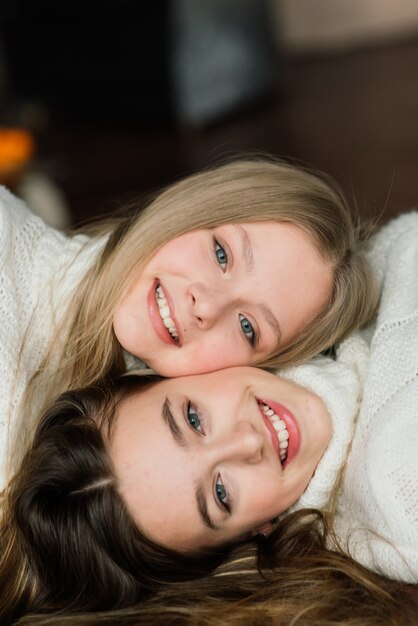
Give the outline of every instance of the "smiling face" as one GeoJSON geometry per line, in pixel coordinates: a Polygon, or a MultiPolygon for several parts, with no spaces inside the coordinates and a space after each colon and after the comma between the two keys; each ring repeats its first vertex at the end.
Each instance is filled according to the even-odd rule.
{"type": "Polygon", "coordinates": [[[235,365],[260,363],[278,349],[290,343],[329,301],[333,282],[333,269],[321,256],[306,233],[298,227],[290,224],[265,222],[240,225],[223,225],[210,230],[198,230],[179,236],[162,247],[137,277],[116,308],[113,325],[116,337],[124,349],[140,358],[156,371],[165,376],[178,376],[208,372],[235,365]]]}
{"type": "Polygon", "coordinates": [[[315,395],[305,389],[262,370],[246,367],[240,367],[199,376],[165,380],[129,397],[118,409],[110,442],[110,453],[119,482],[120,492],[139,527],[153,540],[168,547],[180,550],[217,545],[269,530],[271,520],[284,511],[298,499],[306,487],[331,437],[331,419],[322,401],[315,395]]]}

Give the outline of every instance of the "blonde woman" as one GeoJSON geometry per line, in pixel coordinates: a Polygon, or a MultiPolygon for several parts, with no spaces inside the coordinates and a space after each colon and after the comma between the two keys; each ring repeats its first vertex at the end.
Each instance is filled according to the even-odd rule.
{"type": "Polygon", "coordinates": [[[174,184],[155,197],[141,213],[134,205],[125,217],[97,227],[93,236],[77,235],[70,238],[47,227],[4,189],[0,196],[1,304],[1,385],[0,416],[3,441],[10,425],[13,429],[21,399],[25,395],[24,421],[44,403],[48,405],[57,393],[87,385],[107,376],[123,372],[131,354],[166,376],[200,373],[239,364],[288,365],[309,358],[371,319],[378,299],[365,253],[362,234],[341,194],[327,180],[286,164],[264,159],[239,160],[192,176],[174,184]]]}

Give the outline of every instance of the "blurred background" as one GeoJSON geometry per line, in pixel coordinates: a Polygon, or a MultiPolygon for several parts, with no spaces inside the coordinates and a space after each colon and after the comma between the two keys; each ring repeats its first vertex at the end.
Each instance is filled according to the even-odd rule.
{"type": "Polygon", "coordinates": [[[418,0],[152,0],[0,0],[0,179],[53,224],[65,227],[114,211],[127,199],[147,193],[232,154],[250,151],[266,151],[320,169],[334,176],[351,199],[367,215],[386,219],[418,205],[418,0]]]}

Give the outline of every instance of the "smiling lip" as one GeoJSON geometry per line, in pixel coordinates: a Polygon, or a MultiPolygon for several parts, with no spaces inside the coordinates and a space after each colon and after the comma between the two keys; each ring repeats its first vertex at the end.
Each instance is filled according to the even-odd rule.
{"type": "Polygon", "coordinates": [[[267,416],[264,413],[260,404],[259,409],[265,425],[268,431],[273,449],[278,457],[279,461],[280,461],[280,450],[278,437],[276,432],[267,416]]]}
{"type": "MultiPolygon", "coordinates": [[[[301,435],[299,427],[295,418],[291,412],[284,406],[276,402],[259,398],[258,400],[270,407],[279,418],[285,423],[289,436],[287,452],[287,457],[283,464],[284,468],[288,466],[291,461],[295,458],[299,450],[301,441],[301,435]]],[[[272,442],[273,447],[280,460],[280,452],[279,443],[276,432],[271,423],[260,407],[261,414],[269,432],[272,442]]]]}
{"type": "MultiPolygon", "coordinates": [[[[164,324],[161,317],[156,299],[155,290],[160,283],[157,278],[152,284],[147,297],[148,310],[152,326],[159,338],[167,344],[180,347],[182,342],[180,335],[178,341],[173,338],[164,324]]],[[[179,328],[177,322],[172,313],[173,309],[169,295],[163,286],[163,290],[169,306],[172,318],[177,329],[179,328]]]]}

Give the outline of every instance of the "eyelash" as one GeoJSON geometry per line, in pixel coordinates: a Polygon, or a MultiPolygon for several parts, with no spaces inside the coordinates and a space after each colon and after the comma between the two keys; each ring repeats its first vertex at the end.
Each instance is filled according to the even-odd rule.
{"type": "Polygon", "coordinates": [[[239,321],[241,329],[242,332],[246,340],[250,345],[251,347],[255,347],[256,344],[258,339],[256,331],[255,331],[253,326],[249,320],[243,314],[239,314],[239,321]],[[251,330],[246,332],[243,327],[243,321],[247,322],[251,328],[251,330]],[[250,335],[246,333],[251,333],[251,335],[250,335]]]}
{"type": "Polygon", "coordinates": [[[230,515],[231,512],[231,505],[229,501],[229,497],[226,489],[222,481],[220,474],[218,474],[216,479],[215,486],[215,495],[217,500],[220,504],[222,508],[226,510],[230,515]],[[218,493],[218,486],[219,488],[220,486],[224,493],[223,498],[227,498],[226,502],[220,496],[218,493]]]}
{"type": "MultiPolygon", "coordinates": [[[[191,401],[187,401],[186,410],[186,419],[192,429],[202,435],[206,435],[203,428],[203,418],[200,417],[196,408],[192,405],[191,401]],[[199,422],[200,431],[191,424],[190,419],[190,415],[196,415],[199,422]]],[[[221,507],[226,510],[230,515],[232,506],[229,501],[230,499],[227,490],[224,485],[221,478],[220,474],[218,474],[216,479],[215,486],[215,496],[221,507]],[[217,488],[221,488],[223,492],[220,496],[217,488]],[[226,502],[223,498],[227,498],[226,502]]]]}
{"type": "MultiPolygon", "coordinates": [[[[251,323],[243,314],[239,314],[239,320],[241,331],[245,339],[249,344],[253,348],[256,344],[258,339],[256,331],[251,323]],[[249,330],[245,331],[242,324],[244,320],[248,323],[251,328],[250,332],[249,330]]],[[[225,249],[215,237],[213,239],[214,245],[214,249],[216,260],[218,264],[221,268],[224,273],[228,267],[229,259],[228,254],[225,249]],[[224,255],[225,259],[222,263],[220,260],[218,254],[219,252],[224,255]]]]}
{"type": "Polygon", "coordinates": [[[225,272],[228,266],[229,260],[228,254],[225,249],[219,242],[216,238],[213,238],[214,246],[214,251],[216,259],[216,261],[221,268],[222,271],[225,272]],[[225,259],[224,261],[221,261],[218,255],[219,252],[224,255],[225,259]]]}
{"type": "Polygon", "coordinates": [[[196,432],[202,435],[205,435],[204,426],[204,422],[203,418],[199,416],[199,412],[192,404],[189,399],[186,406],[186,420],[191,428],[196,432]],[[192,425],[190,418],[191,415],[196,415],[199,423],[198,428],[192,425]],[[197,429],[200,428],[200,430],[197,429]]]}

